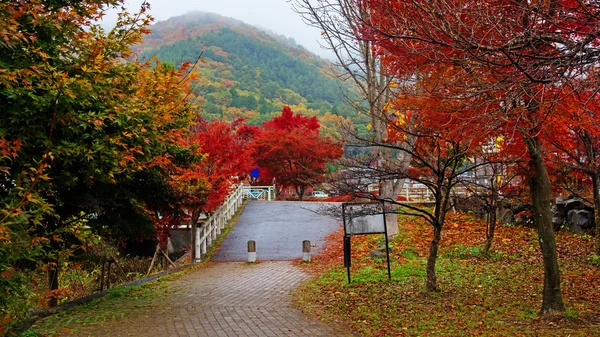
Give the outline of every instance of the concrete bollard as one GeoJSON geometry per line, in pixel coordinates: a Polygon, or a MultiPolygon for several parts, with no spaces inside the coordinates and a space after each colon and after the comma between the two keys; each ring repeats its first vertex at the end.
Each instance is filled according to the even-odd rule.
{"type": "Polygon", "coordinates": [[[303,261],[306,262],[310,262],[311,258],[311,254],[310,252],[311,248],[311,244],[309,240],[304,240],[302,243],[303,261]]]}
{"type": "Polygon", "coordinates": [[[251,263],[255,263],[256,261],[256,244],[254,240],[249,240],[248,243],[248,262],[251,263]]]}

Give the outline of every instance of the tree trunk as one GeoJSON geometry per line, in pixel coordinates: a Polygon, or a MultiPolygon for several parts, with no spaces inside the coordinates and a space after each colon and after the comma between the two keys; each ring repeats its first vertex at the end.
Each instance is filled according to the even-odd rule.
{"type": "Polygon", "coordinates": [[[300,202],[301,200],[302,202],[305,191],[305,186],[299,185],[294,187],[296,188],[295,189],[299,199],[300,202]]]}
{"type": "Polygon", "coordinates": [[[541,311],[543,313],[551,312],[555,311],[564,312],[565,308],[560,287],[560,275],[556,247],[556,243],[551,218],[551,203],[550,199],[551,189],[549,176],[541,153],[541,144],[539,138],[526,136],[527,145],[530,158],[530,171],[532,175],[530,180],[530,184],[532,203],[533,222],[538,231],[538,236],[544,264],[544,277],[543,300],[541,311]]]}
{"type": "Polygon", "coordinates": [[[490,250],[492,245],[495,232],[495,227],[497,219],[497,211],[496,196],[493,190],[491,198],[490,207],[488,211],[486,227],[486,240],[484,248],[484,256],[487,256],[490,250]]]}
{"type": "Polygon", "coordinates": [[[600,180],[599,182],[600,176],[596,173],[592,174],[593,190],[594,213],[595,229],[595,254],[600,256],[600,190],[599,192],[600,184],[600,180]]]}
{"type": "Polygon", "coordinates": [[[58,300],[54,291],[59,289],[59,272],[58,261],[53,261],[49,264],[48,275],[48,283],[49,289],[53,293],[48,302],[48,307],[54,307],[58,305],[58,300]]]}
{"type": "MultiPolygon", "coordinates": [[[[382,180],[379,189],[379,199],[386,200],[397,201],[405,182],[405,179],[398,179],[395,181],[390,179],[388,180],[382,180]]],[[[403,173],[407,172],[412,157],[407,153],[400,154],[398,158],[392,158],[391,153],[388,151],[381,152],[387,156],[383,158],[389,162],[396,160],[400,172],[403,173]]],[[[386,215],[386,219],[388,234],[388,238],[392,239],[399,231],[397,214],[391,213],[386,215]]]]}
{"type": "Polygon", "coordinates": [[[427,262],[426,271],[427,276],[426,281],[426,290],[430,292],[438,291],[437,284],[437,280],[435,268],[436,264],[439,244],[441,237],[442,226],[439,223],[434,226],[434,235],[433,239],[430,244],[429,254],[427,262]]]}
{"type": "Polygon", "coordinates": [[[486,240],[484,248],[484,253],[483,251],[484,256],[487,256],[492,246],[494,236],[496,220],[495,210],[493,214],[493,216],[491,212],[488,217],[488,221],[486,231],[486,240]]]}
{"type": "MultiPolygon", "coordinates": [[[[379,192],[379,197],[384,200],[389,199],[396,201],[397,195],[395,185],[393,181],[389,180],[381,181],[379,192]]],[[[389,240],[399,232],[398,223],[398,219],[397,214],[393,213],[389,213],[385,215],[387,227],[387,232],[389,240]]],[[[404,179],[402,179],[401,183],[404,184],[404,179]]]]}

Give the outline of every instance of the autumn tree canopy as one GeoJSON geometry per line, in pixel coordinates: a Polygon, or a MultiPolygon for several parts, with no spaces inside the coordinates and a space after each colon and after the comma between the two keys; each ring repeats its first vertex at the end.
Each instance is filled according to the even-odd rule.
{"type": "MultiPolygon", "coordinates": [[[[135,15],[122,11],[114,28],[107,32],[97,23],[107,8],[120,6],[123,2],[114,0],[98,1],[64,1],[4,2],[0,4],[0,97],[2,113],[0,120],[0,256],[0,299],[0,321],[4,322],[24,307],[27,288],[21,286],[25,269],[35,267],[21,262],[25,260],[42,261],[49,273],[49,289],[58,289],[59,262],[67,260],[71,254],[87,246],[90,235],[100,235],[112,241],[146,232],[154,234],[150,209],[152,198],[158,199],[160,190],[150,190],[149,186],[168,186],[168,164],[156,169],[167,162],[190,166],[191,162],[176,160],[186,150],[181,144],[195,116],[195,109],[188,101],[191,92],[187,82],[195,76],[187,70],[187,63],[180,70],[152,59],[144,62],[131,60],[131,46],[140,41],[151,20],[146,2],[135,15]]],[[[51,304],[56,304],[56,297],[51,297],[51,304]]]]}
{"type": "Polygon", "coordinates": [[[547,141],[544,137],[545,131],[554,119],[563,117],[564,112],[556,107],[566,91],[575,89],[579,81],[598,61],[598,7],[591,2],[555,1],[485,1],[469,2],[446,0],[424,1],[417,0],[405,1],[371,0],[363,3],[372,16],[362,23],[363,38],[374,40],[379,52],[388,68],[394,74],[427,74],[434,68],[443,66],[454,71],[453,76],[441,77],[429,93],[450,102],[463,103],[468,108],[453,117],[465,121],[482,116],[481,123],[505,131],[507,137],[521,137],[529,159],[527,178],[529,182],[534,225],[538,228],[540,247],[544,257],[544,283],[542,311],[565,311],[560,288],[560,277],[550,213],[551,183],[546,165],[547,141]]]}
{"type": "Polygon", "coordinates": [[[281,116],[274,118],[270,121],[264,123],[264,129],[256,135],[250,146],[255,163],[265,171],[281,185],[294,187],[301,201],[307,187],[315,185],[324,181],[327,170],[325,164],[333,161],[341,157],[343,153],[341,145],[328,137],[322,137],[319,132],[319,124],[315,117],[306,117],[299,114],[294,114],[289,107],[284,107],[281,116]]]}

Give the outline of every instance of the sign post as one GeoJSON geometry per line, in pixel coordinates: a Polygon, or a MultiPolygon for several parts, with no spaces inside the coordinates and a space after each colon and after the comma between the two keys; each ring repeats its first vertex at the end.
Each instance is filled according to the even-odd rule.
{"type": "Polygon", "coordinates": [[[351,261],[351,236],[356,235],[384,234],[385,239],[388,275],[388,279],[391,279],[391,273],[389,251],[389,244],[387,234],[387,223],[385,217],[385,206],[383,202],[361,203],[342,203],[342,215],[344,226],[344,265],[347,269],[348,279],[349,284],[351,281],[350,273],[351,261]]]}
{"type": "Polygon", "coordinates": [[[260,175],[260,171],[258,167],[255,168],[251,169],[250,174],[250,180],[251,184],[253,184],[257,182],[260,175]]]}

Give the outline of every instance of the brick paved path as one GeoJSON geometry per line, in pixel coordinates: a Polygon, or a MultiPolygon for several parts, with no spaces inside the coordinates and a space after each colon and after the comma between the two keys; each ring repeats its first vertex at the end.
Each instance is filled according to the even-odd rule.
{"type": "Polygon", "coordinates": [[[110,308],[111,314],[102,313],[99,307],[97,312],[91,307],[92,314],[103,317],[86,323],[89,318],[78,317],[86,313],[77,313],[67,316],[58,326],[47,327],[46,331],[58,332],[58,336],[259,336],[352,336],[339,327],[309,319],[291,306],[290,292],[309,276],[289,261],[270,261],[252,265],[241,262],[213,263],[208,267],[189,272],[179,278],[161,283],[162,295],[142,296],[137,299],[126,297],[108,300],[116,304],[110,308]]]}

